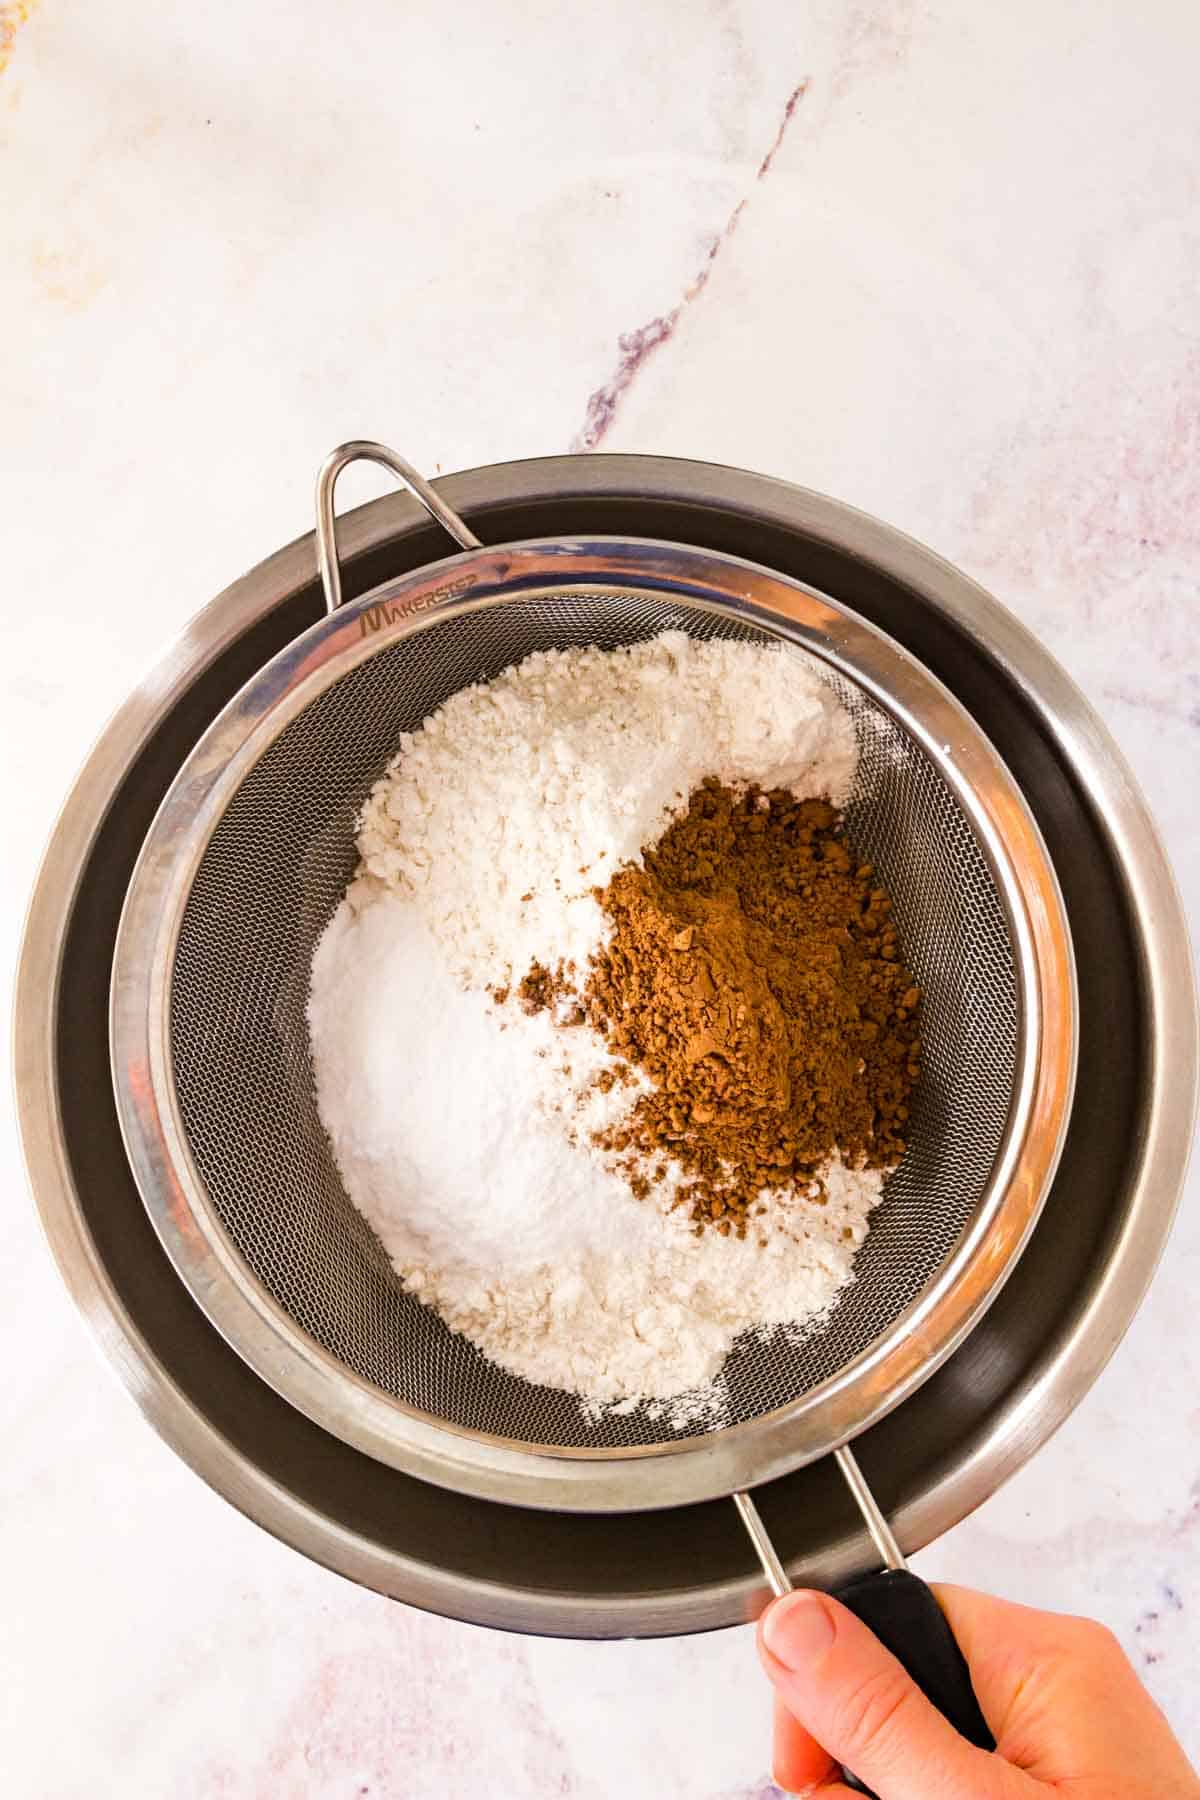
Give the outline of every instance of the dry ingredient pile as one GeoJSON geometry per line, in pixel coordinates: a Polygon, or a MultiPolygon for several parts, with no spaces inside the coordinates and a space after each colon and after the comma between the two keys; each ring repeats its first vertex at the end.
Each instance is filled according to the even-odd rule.
{"type": "Polygon", "coordinates": [[[798,1183],[819,1196],[821,1170],[835,1153],[857,1166],[891,1167],[903,1154],[907,1101],[918,1073],[917,990],[901,963],[889,898],[876,884],[871,864],[856,865],[840,835],[838,813],[829,803],[751,787],[741,794],[709,777],[639,867],[622,868],[599,898],[613,934],[595,955],[581,992],[563,971],[532,970],[517,990],[528,1011],[557,1003],[566,1022],[592,1022],[613,1052],[644,1073],[651,1084],[621,1121],[597,1134],[600,1147],[625,1154],[633,1191],[649,1192],[645,1161],[673,1157],[686,1177],[680,1191],[694,1220],[740,1234],[767,1210],[761,1190],[798,1183]]]}
{"type": "Polygon", "coordinates": [[[808,658],[783,648],[695,640],[670,632],[631,648],[537,653],[491,682],[460,691],[402,745],[358,821],[359,870],[315,952],[308,1014],[319,1108],[347,1193],[380,1237],[403,1283],[505,1369],[618,1413],[643,1406],[678,1429],[721,1420],[723,1363],[741,1333],[815,1330],[853,1278],[853,1259],[888,1171],[901,1157],[910,1092],[919,1072],[919,992],[903,966],[888,897],[843,837],[840,814],[856,770],[852,721],[808,658]]]}

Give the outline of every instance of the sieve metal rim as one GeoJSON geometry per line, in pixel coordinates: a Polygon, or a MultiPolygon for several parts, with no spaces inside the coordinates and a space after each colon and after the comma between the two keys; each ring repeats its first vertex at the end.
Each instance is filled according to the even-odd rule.
{"type": "Polygon", "coordinates": [[[237,1352],[285,1398],[334,1434],[383,1461],[444,1486],[527,1505],[601,1510],[664,1506],[708,1498],[782,1474],[859,1433],[903,1399],[951,1353],[994,1298],[1032,1228],[1057,1161],[1072,1093],[1075,1046],[1074,966],[1066,917],[1053,868],[1028,809],[996,751],[955,699],[893,640],[809,586],[737,558],[655,540],[593,537],[523,542],[448,558],[380,586],[309,629],[243,687],[201,739],[161,805],[131,880],[114,956],[111,1043],[118,1116],[139,1189],[161,1241],[189,1291],[237,1352]],[[257,1281],[216,1218],[189,1153],[170,1074],[169,1005],[172,950],[192,875],[231,794],[289,720],[342,674],[393,640],[460,613],[512,599],[564,590],[658,592],[748,623],[809,650],[858,684],[918,741],[955,793],[991,866],[1008,917],[1023,1002],[1016,1097],[988,1197],[939,1274],[877,1343],[803,1400],[704,1439],[614,1451],[538,1449],[444,1425],[363,1381],[303,1333],[257,1281]]]}

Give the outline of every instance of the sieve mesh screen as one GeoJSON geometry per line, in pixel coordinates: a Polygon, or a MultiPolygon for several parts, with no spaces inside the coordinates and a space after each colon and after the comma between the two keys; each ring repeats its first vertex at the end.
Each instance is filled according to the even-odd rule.
{"type": "MultiPolygon", "coordinates": [[[[504,1373],[401,1288],[371,1230],[346,1197],[316,1110],[305,1011],[312,950],[354,870],[354,818],[399,741],[456,691],[541,649],[640,642],[664,630],[777,645],[780,655],[801,653],[734,617],[649,594],[575,591],[500,601],[426,626],[387,645],[339,679],[292,720],[242,781],[204,850],[182,918],[171,979],[170,1044],[180,1111],[194,1161],[217,1215],[253,1273],[306,1333],[362,1378],[439,1421],[537,1446],[615,1450],[679,1439],[646,1413],[589,1421],[574,1398],[504,1373]]],[[[848,833],[891,893],[906,960],[924,990],[923,1074],[912,1104],[909,1146],[856,1260],[856,1279],[822,1330],[795,1344],[782,1333],[740,1342],[726,1367],[731,1424],[753,1419],[799,1398],[873,1344],[935,1276],[986,1194],[1012,1104],[1019,1029],[1018,984],[1004,909],[973,829],[953,793],[916,741],[853,682],[828,673],[856,724],[861,764],[847,813],[848,833]]]]}

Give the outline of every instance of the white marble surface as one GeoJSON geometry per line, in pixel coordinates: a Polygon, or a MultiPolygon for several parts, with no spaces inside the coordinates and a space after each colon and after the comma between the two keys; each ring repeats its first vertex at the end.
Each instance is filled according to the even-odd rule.
{"type": "MultiPolygon", "coordinates": [[[[1194,791],[1200,770],[1200,156],[1194,86],[1200,14],[1175,0],[1126,7],[1076,0],[965,7],[948,0],[610,0],[604,5],[388,3],[45,0],[0,6],[0,523],[5,581],[0,685],[6,803],[0,927],[7,973],[38,851],[65,786],[102,719],[193,611],[258,557],[306,528],[314,465],[341,438],[378,434],[431,470],[575,447],[669,452],[744,464],[833,492],[906,528],[979,577],[1045,637],[1099,706],[1145,784],[1193,911],[1200,903],[1194,791]]],[[[0,1222],[0,1768],[11,1800],[457,1800],[467,1796],[738,1800],[767,1794],[767,1707],[747,1632],[656,1644],[597,1646],[506,1638],[425,1617],[357,1590],[278,1545],[202,1487],[139,1420],[74,1317],[40,1244],[7,1120],[0,1222]]],[[[1128,1341],[1068,1426],[1009,1487],[921,1559],[921,1567],[1031,1601],[1099,1613],[1118,1631],[1194,1754],[1199,1753],[1200,1359],[1195,1321],[1200,1239],[1195,1176],[1167,1260],[1128,1341]]]]}

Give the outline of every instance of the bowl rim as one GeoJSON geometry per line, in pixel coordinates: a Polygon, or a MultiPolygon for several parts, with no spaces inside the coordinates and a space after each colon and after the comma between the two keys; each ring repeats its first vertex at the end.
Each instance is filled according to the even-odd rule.
{"type": "MultiPolygon", "coordinates": [[[[602,455],[542,458],[475,469],[445,478],[444,491],[460,512],[555,498],[646,498],[723,511],[835,548],[922,597],[956,625],[1027,699],[1071,770],[1123,869],[1136,919],[1152,1080],[1126,1189],[1127,1203],[1099,1278],[1065,1329],[1013,1384],[1001,1410],[892,1517],[901,1544],[916,1549],[967,1516],[1053,1433],[1091,1386],[1134,1316],[1167,1240],[1188,1159],[1196,1096],[1197,1016],[1189,943],[1180,898],[1148,808],[1116,744],[1081,692],[1028,630],[979,585],[914,539],[848,505],[774,477],[676,458],[602,455]]],[[[385,1594],[458,1618],[515,1629],[579,1635],[657,1634],[717,1627],[743,1619],[758,1584],[754,1575],[659,1596],[544,1593],[447,1572],[344,1526],[275,1479],[232,1443],[162,1364],[106,1266],[63,1140],[55,1051],[62,955],[79,887],[108,802],[163,719],[217,659],[271,612],[315,584],[315,542],[307,533],[235,582],[197,615],[129,697],[97,741],[63,806],[44,856],[28,911],[15,986],[14,1073],[24,1157],[44,1232],[63,1279],[118,1376],[153,1427],[204,1480],[277,1536],[318,1561],[385,1594]]],[[[344,562],[381,551],[425,523],[414,500],[392,494],[342,516],[338,531],[344,562]]],[[[864,1533],[855,1531],[829,1546],[821,1567],[831,1581],[863,1567],[871,1554],[864,1533]]]]}
{"type": "Polygon", "coordinates": [[[238,1354],[285,1399],[343,1441],[403,1472],[489,1501],[592,1512],[655,1509],[716,1499],[789,1473],[868,1429],[934,1373],[984,1315],[1013,1269],[1050,1189],[1070,1114],[1077,1048],[1075,964],[1064,904],[1047,848],[1014,779],[985,734],[948,690],[890,636],[814,588],[738,557],[658,540],[591,536],[508,543],[452,555],[385,582],[312,625],[267,662],[222,709],[182,765],[150,828],[130,881],[113,960],[110,1042],[115,1095],[127,1155],[159,1239],[193,1298],[238,1354]],[[174,1078],[169,1008],[179,932],[198,867],[232,798],[285,728],[346,674],[397,642],[509,602],[556,598],[566,590],[591,596],[647,594],[766,630],[853,681],[910,736],[953,793],[991,870],[1008,923],[1019,997],[1013,1099],[985,1194],[950,1253],[914,1299],[865,1350],[798,1399],[754,1419],[694,1437],[626,1449],[547,1448],[453,1426],[360,1378],[298,1325],[252,1270],[221,1222],[190,1148],[174,1078]]]}

